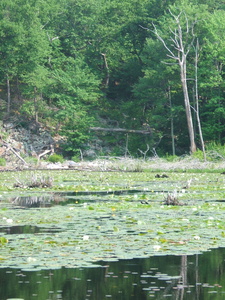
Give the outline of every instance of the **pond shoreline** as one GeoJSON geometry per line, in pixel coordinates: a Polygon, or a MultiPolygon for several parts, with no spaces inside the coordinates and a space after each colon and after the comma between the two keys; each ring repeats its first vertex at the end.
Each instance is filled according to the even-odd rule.
{"type": "Polygon", "coordinates": [[[62,163],[52,163],[45,161],[41,161],[37,164],[21,164],[21,162],[17,163],[9,163],[5,166],[0,166],[0,172],[29,170],[33,171],[38,170],[58,170],[97,171],[124,171],[131,172],[154,171],[174,171],[201,170],[221,171],[225,170],[225,161],[221,161],[215,162],[207,161],[205,162],[188,156],[184,158],[179,158],[175,161],[169,162],[165,159],[157,158],[145,160],[141,159],[125,158],[116,158],[110,157],[107,159],[101,159],[101,158],[91,161],[84,161],[76,162],[67,160],[62,163]]]}

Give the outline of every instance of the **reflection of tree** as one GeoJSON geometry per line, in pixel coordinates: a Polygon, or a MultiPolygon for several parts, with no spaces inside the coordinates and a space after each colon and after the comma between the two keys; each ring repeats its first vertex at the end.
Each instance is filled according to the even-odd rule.
{"type": "MultiPolygon", "coordinates": [[[[27,299],[31,299],[33,294],[37,294],[39,300],[52,299],[61,299],[65,300],[78,299],[91,299],[93,300],[106,299],[105,295],[111,295],[111,299],[117,299],[130,300],[131,298],[137,300],[144,300],[149,299],[149,287],[152,291],[151,295],[158,300],[167,299],[166,295],[171,294],[168,298],[177,300],[192,299],[198,300],[201,299],[207,300],[212,299],[212,295],[208,293],[208,289],[195,284],[209,282],[213,284],[219,284],[224,282],[225,274],[224,249],[217,249],[200,255],[190,256],[155,256],[148,259],[137,259],[112,262],[102,263],[102,268],[64,268],[53,270],[40,270],[32,272],[11,269],[8,273],[6,268],[0,268],[1,287],[0,292],[0,299],[4,299],[13,298],[16,294],[18,298],[27,299]],[[191,285],[193,289],[190,298],[185,292],[191,285]],[[154,293],[154,288],[157,284],[158,290],[154,293]],[[166,280],[163,276],[167,274],[170,274],[166,280]],[[26,283],[29,277],[29,284],[21,284],[21,282],[26,283]],[[147,292],[142,288],[147,287],[147,292]],[[177,280],[177,274],[181,276],[177,280]],[[41,280],[44,284],[38,284],[41,280]],[[167,279],[171,277],[171,281],[167,279]]],[[[225,292],[222,286],[220,292],[225,292]]],[[[218,289],[217,285],[214,287],[218,289]]]]}
{"type": "MultiPolygon", "coordinates": [[[[181,258],[181,266],[180,271],[181,281],[179,282],[180,284],[178,287],[176,298],[176,300],[182,300],[184,297],[185,288],[187,288],[189,283],[188,282],[188,259],[187,255],[183,255],[181,258]]],[[[199,300],[200,294],[200,285],[196,284],[199,282],[199,269],[198,254],[196,254],[195,257],[195,266],[193,274],[195,276],[191,276],[191,280],[194,281],[196,288],[196,292],[195,299],[198,300],[199,300]],[[195,281],[194,279],[195,277],[195,281]]]]}
{"type": "Polygon", "coordinates": [[[164,299],[166,294],[170,293],[174,295],[173,299],[180,300],[181,300],[185,297],[184,296],[185,287],[187,287],[187,257],[188,256],[185,255],[181,256],[180,273],[180,278],[178,282],[178,279],[171,280],[171,283],[167,285],[164,291],[163,295],[162,295],[156,299],[160,300],[158,299],[164,299]]]}
{"type": "Polygon", "coordinates": [[[182,255],[181,260],[181,268],[180,272],[181,280],[181,284],[177,290],[176,300],[182,300],[184,296],[184,290],[186,286],[187,288],[187,255],[182,255]]]}
{"type": "Polygon", "coordinates": [[[195,261],[195,275],[196,291],[196,300],[199,300],[200,290],[200,285],[196,284],[199,282],[199,265],[198,258],[198,254],[196,254],[195,257],[196,258],[195,261]]]}

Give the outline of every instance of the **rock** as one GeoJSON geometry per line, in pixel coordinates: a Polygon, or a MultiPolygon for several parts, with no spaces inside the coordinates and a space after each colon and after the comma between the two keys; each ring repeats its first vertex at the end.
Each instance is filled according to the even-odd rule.
{"type": "Polygon", "coordinates": [[[69,168],[73,168],[73,167],[77,166],[77,163],[73,161],[70,160],[66,162],[66,164],[69,168]]]}

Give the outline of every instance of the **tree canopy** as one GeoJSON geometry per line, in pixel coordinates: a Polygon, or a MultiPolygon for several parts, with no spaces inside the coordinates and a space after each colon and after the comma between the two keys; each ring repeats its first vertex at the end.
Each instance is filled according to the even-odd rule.
{"type": "Polygon", "coordinates": [[[193,140],[197,148],[202,148],[198,125],[199,117],[201,121],[202,133],[206,143],[215,142],[225,144],[225,86],[224,73],[225,51],[225,8],[224,1],[184,0],[172,0],[168,1],[158,0],[127,0],[123,1],[113,0],[14,0],[1,0],[0,5],[0,118],[4,120],[15,115],[20,121],[20,126],[27,126],[27,122],[34,121],[52,129],[53,134],[57,133],[66,137],[63,150],[67,156],[73,156],[82,149],[88,149],[98,142],[103,155],[108,153],[103,146],[108,146],[110,154],[117,155],[131,154],[137,156],[149,149],[160,154],[183,154],[195,151],[191,144],[185,97],[186,92],[189,98],[189,116],[192,120],[193,140]],[[185,57],[186,91],[183,85],[180,66],[185,57]],[[179,25],[182,30],[183,56],[179,49],[179,25]],[[89,128],[107,128],[107,131],[94,131],[89,128]],[[196,47],[198,41],[198,53],[196,47]]]}

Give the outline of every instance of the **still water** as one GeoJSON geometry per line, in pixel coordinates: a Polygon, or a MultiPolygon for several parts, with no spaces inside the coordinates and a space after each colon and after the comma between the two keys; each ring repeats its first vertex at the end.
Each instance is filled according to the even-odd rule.
{"type": "Polygon", "coordinates": [[[55,300],[59,299],[68,300],[101,300],[105,299],[120,300],[140,300],[155,299],[198,300],[220,300],[225,299],[225,263],[224,258],[225,252],[225,248],[218,248],[202,254],[186,256],[154,256],[147,259],[142,259],[122,260],[115,262],[101,262],[102,267],[84,268],[63,268],[54,270],[24,271],[17,269],[0,269],[0,300],[12,299],[12,298],[28,300],[36,299],[41,300],[55,300]]]}

